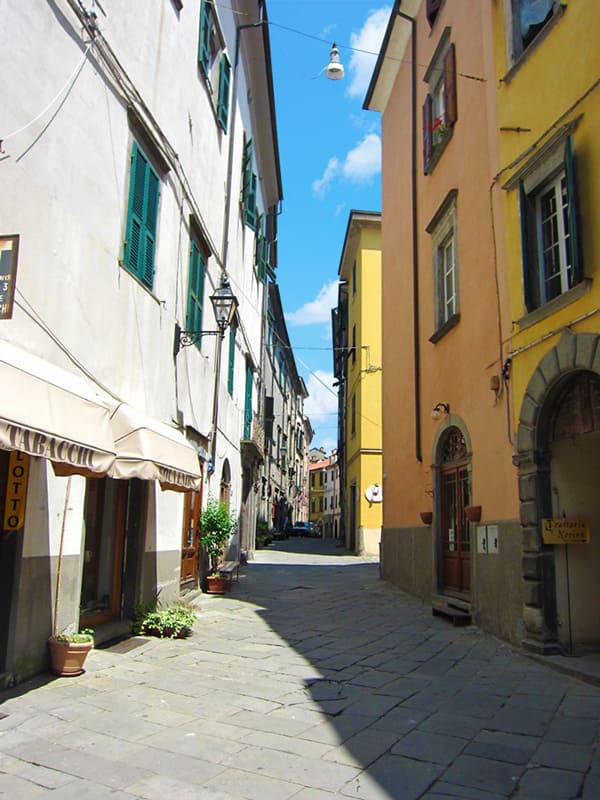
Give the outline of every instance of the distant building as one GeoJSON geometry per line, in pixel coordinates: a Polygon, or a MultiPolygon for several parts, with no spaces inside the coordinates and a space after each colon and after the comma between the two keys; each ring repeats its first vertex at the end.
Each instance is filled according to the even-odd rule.
{"type": "Polygon", "coordinates": [[[382,426],[381,419],[382,345],[381,322],[381,214],[375,212],[351,211],[349,218],[339,266],[340,284],[338,306],[332,313],[334,357],[334,372],[338,385],[339,423],[337,460],[340,466],[341,524],[346,545],[352,552],[378,555],[382,520],[381,493],[372,501],[371,488],[382,484],[382,426]]]}

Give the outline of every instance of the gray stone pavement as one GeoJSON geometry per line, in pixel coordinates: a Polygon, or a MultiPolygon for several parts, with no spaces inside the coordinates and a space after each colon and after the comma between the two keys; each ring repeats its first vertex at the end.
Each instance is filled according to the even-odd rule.
{"type": "Polygon", "coordinates": [[[128,800],[132,798],[234,800],[330,800],[335,797],[365,800],[472,800],[600,799],[600,752],[598,748],[600,689],[525,657],[473,627],[455,628],[417,601],[379,580],[377,562],[347,555],[331,541],[291,539],[257,553],[256,561],[241,568],[239,584],[225,597],[201,595],[194,600],[199,617],[190,639],[176,641],[137,637],[89,654],[84,676],[59,679],[46,675],[0,695],[0,797],[21,800],[32,798],[128,800]]]}

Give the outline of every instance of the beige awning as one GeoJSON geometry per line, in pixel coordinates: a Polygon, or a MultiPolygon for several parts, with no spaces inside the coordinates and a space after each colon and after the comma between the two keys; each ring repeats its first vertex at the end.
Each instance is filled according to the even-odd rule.
{"type": "Polygon", "coordinates": [[[48,459],[72,472],[91,473],[106,473],[115,461],[115,448],[110,422],[110,408],[88,381],[8,343],[0,340],[0,449],[23,451],[31,455],[48,459]]]}
{"type": "Polygon", "coordinates": [[[185,491],[199,489],[201,474],[198,453],[181,432],[175,428],[145,415],[122,402],[112,411],[111,422],[117,457],[108,474],[119,479],[139,478],[147,480],[158,480],[163,488],[185,491]]]}

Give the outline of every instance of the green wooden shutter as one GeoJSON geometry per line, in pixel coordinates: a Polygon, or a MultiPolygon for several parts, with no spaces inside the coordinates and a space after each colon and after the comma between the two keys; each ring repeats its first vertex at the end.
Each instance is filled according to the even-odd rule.
{"type": "Polygon", "coordinates": [[[528,216],[529,216],[527,196],[522,179],[519,183],[519,193],[520,215],[521,239],[523,282],[524,299],[526,310],[531,311],[536,307],[535,300],[537,293],[535,285],[537,278],[533,271],[533,265],[530,256],[529,233],[528,216]]]}
{"type": "Polygon", "coordinates": [[[254,230],[256,229],[256,216],[257,212],[256,205],[256,175],[252,172],[253,162],[253,141],[250,139],[245,142],[244,148],[243,169],[243,203],[244,223],[254,230]]]}
{"type": "MultiPolygon", "coordinates": [[[[204,288],[205,270],[205,264],[196,242],[192,240],[190,248],[188,295],[186,321],[186,329],[190,331],[202,331],[202,319],[204,288]]],[[[200,338],[196,344],[200,346],[200,338]]]]}
{"type": "Polygon", "coordinates": [[[124,262],[126,266],[137,275],[141,261],[141,252],[143,248],[142,233],[143,224],[144,190],[146,162],[145,158],[139,149],[135,141],[132,150],[130,177],[130,185],[124,262]]]}
{"type": "Polygon", "coordinates": [[[252,427],[252,388],[253,380],[252,382],[253,374],[250,364],[246,364],[246,371],[245,401],[244,420],[244,429],[243,438],[246,440],[250,439],[252,427]]]}
{"type": "Polygon", "coordinates": [[[235,322],[232,322],[230,326],[229,341],[229,350],[228,373],[228,379],[227,386],[229,394],[233,396],[234,380],[235,352],[236,326],[235,322]]]}
{"type": "Polygon", "coordinates": [[[124,262],[126,267],[151,289],[153,284],[155,245],[160,181],[158,175],[152,168],[147,158],[136,142],[134,142],[132,151],[128,208],[124,262]]]}
{"type": "Polygon", "coordinates": [[[205,76],[208,77],[209,73],[210,49],[211,12],[209,3],[205,0],[201,0],[200,13],[199,39],[198,52],[198,62],[205,76]]]}
{"type": "Polygon", "coordinates": [[[230,85],[231,67],[228,58],[224,52],[221,57],[217,113],[217,119],[218,123],[225,133],[227,133],[228,126],[230,85]]]}
{"type": "Polygon", "coordinates": [[[569,217],[569,237],[573,275],[573,285],[575,285],[583,280],[584,276],[583,267],[583,261],[581,251],[578,218],[577,185],[574,154],[571,135],[566,138],[564,151],[565,173],[567,185],[568,219],[569,217]]]}
{"type": "Polygon", "coordinates": [[[145,245],[143,271],[143,275],[140,275],[141,280],[150,288],[153,286],[155,243],[159,194],[159,179],[157,175],[148,163],[147,171],[145,216],[145,245]]]}

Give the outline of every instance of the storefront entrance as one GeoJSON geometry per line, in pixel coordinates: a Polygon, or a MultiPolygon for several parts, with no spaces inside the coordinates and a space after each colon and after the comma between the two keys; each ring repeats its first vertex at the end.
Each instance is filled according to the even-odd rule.
{"type": "Polygon", "coordinates": [[[80,628],[94,627],[125,618],[135,603],[143,548],[146,506],[146,482],[136,479],[123,481],[106,478],[87,480],[84,515],[85,537],[81,600],[80,628]]]}

